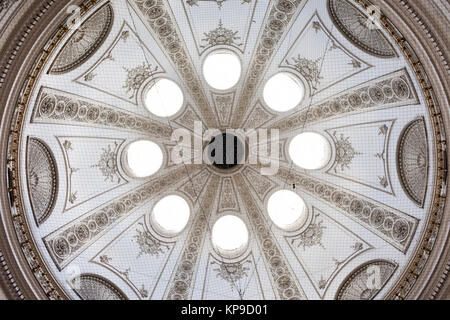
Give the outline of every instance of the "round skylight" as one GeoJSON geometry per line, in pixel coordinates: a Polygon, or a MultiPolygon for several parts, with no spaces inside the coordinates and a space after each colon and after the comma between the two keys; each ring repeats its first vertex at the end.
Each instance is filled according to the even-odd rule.
{"type": "Polygon", "coordinates": [[[212,53],[208,55],[204,62],[203,67],[203,71],[204,77],[206,81],[212,88],[220,90],[226,90],[231,88],[236,85],[239,80],[241,76],[241,63],[237,55],[230,51],[218,51],[212,53]]]}
{"type": "Polygon", "coordinates": [[[153,114],[159,117],[168,117],[172,116],[178,112],[183,106],[184,98],[181,88],[174,81],[167,79],[158,79],[153,82],[150,87],[146,92],[144,101],[147,109],[149,111],[153,114]]]}
{"type": "Polygon", "coordinates": [[[243,220],[233,215],[227,215],[217,220],[212,229],[212,242],[217,251],[223,256],[229,258],[234,258],[244,253],[248,245],[249,239],[249,234],[246,225],[243,220]]]}
{"type": "Polygon", "coordinates": [[[153,226],[157,232],[164,236],[175,236],[183,231],[188,223],[190,215],[190,208],[186,200],[179,196],[175,195],[169,195],[157,202],[152,211],[151,220],[153,226]]]}
{"type": "Polygon", "coordinates": [[[162,166],[164,157],[161,148],[155,143],[151,141],[145,140],[139,140],[141,141],[132,142],[125,150],[125,164],[131,175],[137,178],[142,178],[150,176],[157,172],[162,166]]]}
{"type": "Polygon", "coordinates": [[[282,72],[275,75],[268,80],[264,88],[263,96],[266,103],[273,110],[280,112],[286,112],[298,106],[305,96],[305,88],[302,82],[289,73],[282,72]]]}
{"type": "Polygon", "coordinates": [[[276,192],[269,198],[267,206],[268,213],[274,224],[281,229],[288,231],[297,231],[306,223],[308,215],[307,208],[302,198],[297,194],[288,190],[281,190],[276,192]]]}
{"type": "Polygon", "coordinates": [[[329,162],[331,158],[331,147],[327,139],[318,133],[306,132],[298,135],[290,142],[289,149],[289,154],[293,162],[300,167],[307,170],[316,170],[325,167],[329,162]]]}

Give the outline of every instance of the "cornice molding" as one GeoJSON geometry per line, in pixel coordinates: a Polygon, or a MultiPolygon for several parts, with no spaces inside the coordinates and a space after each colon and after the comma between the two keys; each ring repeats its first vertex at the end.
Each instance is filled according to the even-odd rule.
{"type": "MultiPolygon", "coordinates": [[[[397,0],[393,1],[373,0],[372,3],[379,6],[384,15],[399,29],[419,58],[435,92],[435,96],[442,113],[443,123],[450,123],[449,95],[450,89],[450,66],[448,45],[450,41],[450,32],[441,32],[446,26],[441,22],[446,20],[445,13],[437,9],[442,7],[440,0],[424,1],[413,1],[397,0]]],[[[450,240],[450,221],[449,217],[450,199],[447,197],[444,209],[444,217],[440,229],[440,233],[433,250],[423,271],[419,277],[413,289],[408,295],[408,299],[450,299],[448,275],[448,267],[450,263],[450,248],[448,244],[450,240]]],[[[447,127],[447,140],[449,139],[447,127]]]]}
{"type": "MultiPolygon", "coordinates": [[[[13,106],[8,109],[8,105],[14,104],[19,95],[20,87],[17,83],[23,82],[26,77],[28,71],[40,50],[54,31],[54,25],[60,25],[67,15],[59,13],[65,12],[64,7],[71,4],[78,4],[82,1],[29,0],[20,7],[9,21],[8,26],[2,30],[3,41],[0,46],[0,101],[4,102],[0,108],[1,128],[1,136],[9,136],[10,121],[14,110],[13,106]]],[[[9,199],[9,193],[6,187],[6,176],[7,142],[5,138],[0,143],[0,154],[1,158],[0,175],[1,182],[0,195],[0,209],[3,223],[0,229],[0,238],[4,240],[0,245],[3,255],[5,267],[0,269],[3,278],[16,279],[12,286],[2,280],[6,297],[10,299],[46,299],[46,296],[29,268],[21,268],[28,264],[16,241],[12,241],[16,236],[11,220],[5,217],[10,216],[9,199]],[[15,286],[20,290],[14,290],[15,286]]]]}

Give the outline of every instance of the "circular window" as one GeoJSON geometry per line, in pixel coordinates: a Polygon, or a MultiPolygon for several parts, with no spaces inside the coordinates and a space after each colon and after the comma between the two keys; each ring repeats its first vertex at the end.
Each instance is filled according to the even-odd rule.
{"type": "Polygon", "coordinates": [[[278,73],[269,79],[265,85],[263,94],[266,104],[272,109],[279,112],[286,112],[298,106],[305,96],[305,88],[302,82],[289,73],[278,73]]]}
{"type": "Polygon", "coordinates": [[[291,140],[289,147],[289,154],[293,162],[300,167],[307,170],[316,170],[325,167],[331,159],[331,147],[326,138],[319,134],[311,132],[307,132],[298,135],[291,140]]]}
{"type": "Polygon", "coordinates": [[[162,166],[164,157],[161,148],[155,143],[151,141],[145,140],[139,140],[141,141],[132,142],[125,150],[125,161],[126,167],[129,171],[130,175],[138,178],[142,178],[150,176],[157,172],[162,166]]]}
{"type": "Polygon", "coordinates": [[[214,52],[208,55],[204,62],[203,67],[203,71],[204,77],[206,81],[212,88],[220,90],[226,90],[231,88],[236,85],[239,80],[241,76],[241,63],[237,55],[232,52],[228,51],[217,51],[219,52],[214,52]]]}
{"type": "Polygon", "coordinates": [[[151,220],[153,226],[157,232],[164,236],[170,237],[177,235],[183,231],[188,223],[190,215],[190,208],[186,200],[179,196],[175,195],[169,195],[157,202],[152,211],[151,220]]]}
{"type": "Polygon", "coordinates": [[[159,117],[168,117],[172,116],[178,112],[183,106],[184,98],[181,88],[173,81],[168,79],[157,79],[151,84],[150,88],[146,91],[145,96],[145,105],[148,111],[155,115],[159,117]]]}
{"type": "Polygon", "coordinates": [[[306,206],[302,198],[297,194],[288,190],[281,190],[274,193],[269,199],[267,206],[268,214],[275,225],[281,229],[290,232],[299,230],[307,221],[308,214],[306,206]]]}
{"type": "Polygon", "coordinates": [[[227,258],[235,258],[244,253],[248,245],[249,239],[249,234],[246,226],[243,220],[233,215],[227,215],[217,220],[212,229],[212,242],[218,253],[227,258]]]}

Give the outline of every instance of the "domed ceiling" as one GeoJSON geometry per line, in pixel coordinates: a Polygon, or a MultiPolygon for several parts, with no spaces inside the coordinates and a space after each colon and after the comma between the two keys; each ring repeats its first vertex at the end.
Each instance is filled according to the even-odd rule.
{"type": "Polygon", "coordinates": [[[152,0],[90,0],[77,7],[68,7],[71,18],[43,35],[45,42],[30,68],[10,121],[10,137],[6,137],[9,198],[9,218],[14,228],[16,253],[25,257],[22,267],[30,269],[43,293],[50,299],[403,299],[409,294],[427,262],[439,233],[444,213],[446,186],[445,132],[438,103],[419,58],[390,20],[369,18],[381,14],[363,1],[331,0],[192,0],[174,1],[152,0]],[[234,134],[239,145],[230,151],[235,158],[230,165],[199,160],[213,143],[234,134]],[[288,85],[277,86],[271,100],[269,83],[279,75],[298,90],[299,102],[280,110],[283,101],[289,102],[288,85]],[[194,144],[203,133],[199,153],[185,154],[178,133],[191,134],[194,144]],[[267,134],[268,139],[254,144],[238,133],[267,134]],[[234,58],[236,68],[211,59],[234,58]],[[163,81],[173,89],[164,91],[163,81]],[[237,69],[235,80],[228,74],[237,69]]]}

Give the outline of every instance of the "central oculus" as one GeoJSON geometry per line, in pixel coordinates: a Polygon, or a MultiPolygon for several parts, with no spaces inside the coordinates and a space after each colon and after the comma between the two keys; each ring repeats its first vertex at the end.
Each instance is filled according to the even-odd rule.
{"type": "Polygon", "coordinates": [[[243,163],[244,155],[244,147],[241,141],[235,135],[228,133],[223,133],[213,138],[212,139],[208,146],[208,156],[211,164],[215,167],[219,169],[226,170],[232,169],[238,165],[243,163]]]}

